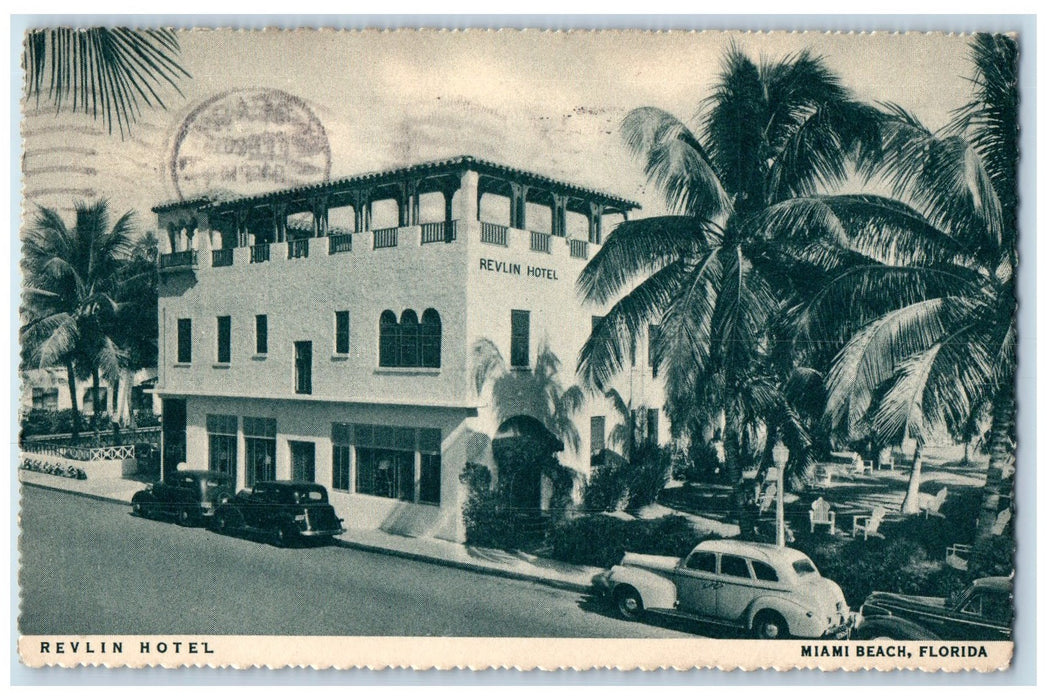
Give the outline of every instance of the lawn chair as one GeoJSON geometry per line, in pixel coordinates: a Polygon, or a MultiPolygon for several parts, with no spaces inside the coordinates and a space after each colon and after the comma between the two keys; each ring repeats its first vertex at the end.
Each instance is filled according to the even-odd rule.
{"type": "MultiPolygon", "coordinates": [[[[972,550],[972,546],[967,544],[955,544],[947,547],[945,561],[948,566],[963,571],[968,570],[968,564],[972,550]]],[[[996,536],[1002,535],[1011,519],[1012,513],[1010,508],[1006,508],[998,514],[991,529],[991,533],[996,536]]]]}
{"type": "Polygon", "coordinates": [[[947,487],[942,487],[937,494],[933,497],[921,494],[920,503],[920,507],[923,512],[925,517],[932,515],[939,517],[945,517],[940,510],[945,501],[948,494],[947,487]]]}
{"type": "Polygon", "coordinates": [[[992,535],[997,536],[1002,536],[1012,517],[1012,510],[1008,507],[998,514],[991,531],[992,535]]]}
{"type": "Polygon", "coordinates": [[[824,498],[820,497],[812,503],[809,513],[811,534],[814,533],[816,526],[821,525],[827,525],[829,528],[829,535],[835,535],[835,518],[836,514],[832,511],[829,503],[824,498]]]}
{"type": "Polygon", "coordinates": [[[968,568],[968,564],[971,554],[972,549],[971,545],[963,544],[955,544],[947,548],[945,561],[947,565],[957,570],[966,571],[968,568]]]}
{"type": "Polygon", "coordinates": [[[833,474],[832,464],[820,463],[815,465],[813,473],[812,483],[813,487],[830,488],[833,474]]]}
{"type": "Polygon", "coordinates": [[[894,459],[893,450],[889,448],[885,448],[879,452],[879,467],[881,470],[886,468],[893,471],[894,467],[894,459]]]}
{"type": "Polygon", "coordinates": [[[886,509],[882,506],[875,506],[870,516],[856,515],[854,518],[852,530],[852,536],[856,538],[860,531],[863,535],[866,541],[870,535],[883,538],[884,536],[877,531],[886,514],[886,509]]]}

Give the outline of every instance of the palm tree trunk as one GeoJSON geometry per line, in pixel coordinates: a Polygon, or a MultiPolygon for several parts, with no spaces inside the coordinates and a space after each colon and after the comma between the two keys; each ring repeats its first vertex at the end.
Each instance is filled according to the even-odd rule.
{"type": "Polygon", "coordinates": [[[901,507],[902,514],[916,514],[920,512],[919,493],[921,482],[922,458],[923,446],[918,442],[914,450],[912,470],[906,494],[901,507]]]}
{"type": "Polygon", "coordinates": [[[97,367],[92,370],[92,382],[93,388],[92,405],[93,409],[92,422],[92,428],[94,432],[95,442],[97,446],[100,442],[100,438],[99,415],[100,411],[99,394],[99,383],[100,381],[98,368],[97,367]]]}
{"type": "Polygon", "coordinates": [[[81,427],[81,419],[78,400],[76,378],[72,361],[67,361],[66,366],[69,390],[70,394],[72,415],[72,437],[74,442],[79,438],[79,434],[81,427]]]}
{"type": "Polygon", "coordinates": [[[992,530],[999,512],[1001,498],[1005,483],[1003,475],[1005,471],[1010,471],[1014,465],[1014,404],[1011,383],[1005,382],[993,401],[992,414],[992,423],[989,434],[989,461],[981,508],[977,523],[971,565],[971,571],[980,571],[979,566],[987,560],[992,538],[992,530]]]}
{"type": "Polygon", "coordinates": [[[970,466],[971,462],[971,450],[973,438],[964,443],[964,451],[963,466],[970,466]]]}

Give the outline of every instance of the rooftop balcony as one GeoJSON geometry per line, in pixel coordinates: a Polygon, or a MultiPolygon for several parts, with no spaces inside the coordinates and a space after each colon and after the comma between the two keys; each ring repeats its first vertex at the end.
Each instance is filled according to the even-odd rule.
{"type": "Polygon", "coordinates": [[[243,247],[214,249],[209,252],[193,250],[164,254],[160,256],[160,271],[165,274],[200,269],[199,259],[210,260],[203,267],[217,268],[254,267],[261,269],[278,261],[294,261],[311,258],[352,255],[388,255],[391,251],[413,248],[444,248],[461,252],[471,240],[485,247],[585,260],[589,258],[594,245],[585,240],[514,228],[496,223],[476,221],[466,227],[456,220],[446,222],[434,222],[411,226],[391,227],[353,233],[339,233],[326,236],[296,239],[277,243],[262,243],[243,247]]]}

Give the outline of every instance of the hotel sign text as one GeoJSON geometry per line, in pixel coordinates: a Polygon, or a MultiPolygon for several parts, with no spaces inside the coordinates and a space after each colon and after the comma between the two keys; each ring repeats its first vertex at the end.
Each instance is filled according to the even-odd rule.
{"type": "Polygon", "coordinates": [[[498,273],[557,281],[558,277],[556,269],[532,266],[528,265],[524,266],[519,263],[509,263],[502,261],[489,258],[481,258],[479,262],[479,266],[481,270],[498,273]]]}

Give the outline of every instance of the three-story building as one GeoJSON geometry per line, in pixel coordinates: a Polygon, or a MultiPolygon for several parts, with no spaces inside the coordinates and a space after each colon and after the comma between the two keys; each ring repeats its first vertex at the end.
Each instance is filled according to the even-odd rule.
{"type": "MultiPolygon", "coordinates": [[[[523,431],[548,431],[550,410],[542,382],[557,382],[563,390],[574,384],[578,354],[603,310],[582,305],[575,287],[578,275],[599,247],[609,226],[639,206],[625,199],[471,157],[463,157],[237,199],[204,198],[155,206],[162,237],[159,318],[161,334],[157,391],[163,402],[164,469],[184,463],[234,474],[238,488],[271,478],[314,480],[325,485],[347,525],[461,540],[462,473],[468,463],[484,464],[498,475],[491,441],[523,431]]],[[[584,478],[619,417],[607,397],[591,394],[572,417],[575,439],[550,438],[558,460],[584,478]]],[[[617,386],[650,436],[666,436],[661,389],[642,346],[617,386]]],[[[549,485],[535,484],[536,508],[549,501],[549,485]]]]}

